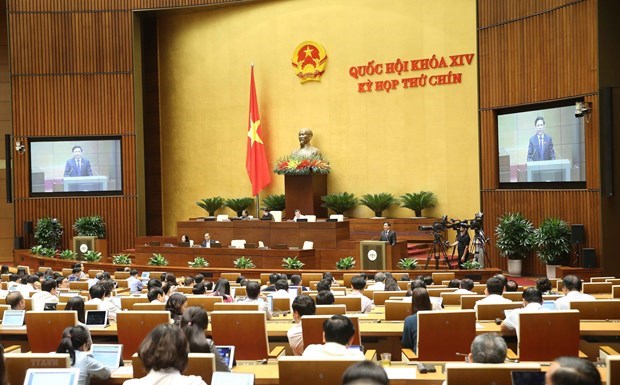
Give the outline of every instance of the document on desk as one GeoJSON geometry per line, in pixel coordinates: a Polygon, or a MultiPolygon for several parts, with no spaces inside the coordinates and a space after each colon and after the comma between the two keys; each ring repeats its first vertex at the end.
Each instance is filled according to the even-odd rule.
{"type": "Polygon", "coordinates": [[[385,370],[390,380],[411,379],[417,379],[415,367],[384,367],[385,370]]]}

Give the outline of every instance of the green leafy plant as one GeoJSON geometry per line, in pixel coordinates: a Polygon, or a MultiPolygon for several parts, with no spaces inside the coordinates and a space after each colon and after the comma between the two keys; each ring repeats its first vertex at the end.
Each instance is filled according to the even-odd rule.
{"type": "Polygon", "coordinates": [[[147,263],[148,265],[157,266],[167,266],[169,262],[168,261],[162,254],[158,253],[153,253],[153,257],[151,257],[147,263]]]}
{"type": "Polygon", "coordinates": [[[251,206],[254,201],[254,199],[250,197],[245,197],[241,198],[233,198],[225,200],[225,206],[231,209],[236,212],[237,217],[241,217],[242,211],[247,209],[251,206]]]}
{"type": "Polygon", "coordinates": [[[530,253],[533,247],[534,241],[533,237],[534,233],[534,227],[531,221],[529,220],[520,213],[508,213],[500,217],[495,231],[496,237],[496,245],[500,252],[500,255],[512,260],[523,260],[530,253]]]}
{"type": "Polygon", "coordinates": [[[208,267],[209,265],[209,263],[202,257],[195,257],[193,261],[189,261],[188,263],[190,267],[195,268],[201,268],[208,267]]]}
{"type": "Polygon", "coordinates": [[[250,269],[255,268],[255,265],[251,259],[244,256],[242,256],[237,259],[233,261],[234,267],[240,269],[250,269]]]}
{"type": "Polygon", "coordinates": [[[112,263],[116,265],[130,265],[131,263],[131,259],[129,254],[117,254],[119,255],[114,255],[112,258],[112,263]]]}
{"type": "Polygon", "coordinates": [[[383,211],[387,209],[391,206],[400,203],[392,194],[388,193],[381,193],[377,194],[364,194],[360,200],[361,204],[371,209],[374,213],[376,217],[382,217],[383,211]]]}
{"type": "Polygon", "coordinates": [[[31,248],[31,253],[32,253],[39,256],[48,257],[54,257],[56,254],[56,250],[54,249],[44,247],[40,245],[36,245],[31,248]]]}
{"type": "Polygon", "coordinates": [[[407,193],[401,196],[401,205],[404,207],[414,211],[416,217],[422,217],[422,211],[427,208],[431,208],[435,207],[437,203],[437,199],[434,193],[427,191],[422,191],[418,192],[412,193],[407,193]]]}
{"type": "Polygon", "coordinates": [[[342,193],[334,193],[325,195],[320,198],[324,203],[320,205],[329,209],[333,211],[337,214],[344,214],[344,212],[353,208],[358,205],[358,200],[353,193],[344,192],[342,193]]]}
{"type": "Polygon", "coordinates": [[[270,195],[267,195],[262,201],[263,206],[270,209],[270,210],[281,211],[285,210],[285,195],[283,194],[274,194],[270,195]]]}
{"type": "Polygon", "coordinates": [[[347,256],[349,257],[344,257],[340,259],[337,261],[336,266],[337,270],[348,270],[352,269],[355,265],[355,260],[353,256],[347,256]]]}
{"type": "Polygon", "coordinates": [[[63,225],[55,218],[48,218],[38,218],[34,233],[34,237],[36,240],[38,245],[55,250],[59,248],[61,239],[64,232],[63,225]]]}
{"type": "Polygon", "coordinates": [[[73,228],[76,232],[78,236],[96,236],[101,239],[105,238],[106,234],[105,229],[105,224],[103,218],[97,215],[95,216],[89,216],[81,217],[77,218],[73,225],[73,228]]]}
{"type": "Polygon", "coordinates": [[[210,198],[205,198],[198,202],[195,203],[203,209],[208,212],[209,216],[214,216],[216,211],[223,207],[225,202],[223,197],[218,196],[210,198]]]}
{"type": "Polygon", "coordinates": [[[92,250],[90,250],[83,254],[83,256],[84,260],[90,262],[96,262],[100,261],[101,257],[102,257],[101,252],[99,252],[92,250]]]}
{"type": "Polygon", "coordinates": [[[68,260],[76,260],[77,258],[77,253],[72,250],[68,249],[64,249],[59,255],[59,259],[68,260]]]}
{"type": "Polygon", "coordinates": [[[562,258],[568,255],[571,249],[571,229],[567,222],[559,218],[546,218],[539,227],[534,232],[534,245],[539,259],[543,262],[549,265],[557,265],[561,263],[562,258]]]}
{"type": "Polygon", "coordinates": [[[468,260],[462,264],[461,265],[462,268],[466,270],[478,270],[482,269],[482,265],[476,260],[475,259],[471,259],[469,260],[468,260]]]}
{"type": "Polygon", "coordinates": [[[404,270],[414,270],[419,268],[418,260],[414,258],[403,258],[398,261],[397,266],[399,269],[404,270]]]}
{"type": "Polygon", "coordinates": [[[297,259],[298,257],[296,256],[294,257],[283,258],[282,262],[283,260],[282,266],[286,269],[293,270],[300,269],[306,264],[297,259]]]}

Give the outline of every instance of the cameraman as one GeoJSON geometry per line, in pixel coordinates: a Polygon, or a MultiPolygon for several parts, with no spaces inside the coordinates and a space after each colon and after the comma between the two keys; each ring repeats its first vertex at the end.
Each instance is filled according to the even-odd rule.
{"type": "Polygon", "coordinates": [[[456,237],[456,241],[451,245],[452,247],[457,246],[458,258],[458,268],[461,269],[462,267],[462,263],[466,262],[468,258],[468,247],[471,240],[467,230],[468,230],[468,225],[463,222],[459,224],[459,230],[456,237]]]}

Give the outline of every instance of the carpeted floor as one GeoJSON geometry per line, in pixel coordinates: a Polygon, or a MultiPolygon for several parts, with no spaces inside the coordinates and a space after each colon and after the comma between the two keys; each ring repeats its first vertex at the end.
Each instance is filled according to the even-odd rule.
{"type": "Polygon", "coordinates": [[[517,282],[519,286],[527,287],[530,286],[534,286],[536,285],[536,281],[539,277],[517,277],[507,276],[508,279],[511,279],[517,282]]]}

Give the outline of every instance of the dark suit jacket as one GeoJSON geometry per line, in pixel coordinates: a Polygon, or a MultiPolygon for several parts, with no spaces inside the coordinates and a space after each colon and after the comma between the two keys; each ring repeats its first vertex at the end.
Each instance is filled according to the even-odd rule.
{"type": "Polygon", "coordinates": [[[547,134],[543,134],[543,149],[541,153],[539,146],[539,140],[537,135],[532,136],[529,141],[527,161],[536,161],[551,160],[555,159],[555,153],[553,145],[553,141],[551,137],[547,134]]]}
{"type": "MultiPolygon", "coordinates": [[[[207,241],[205,240],[201,243],[201,247],[207,247],[207,241]]],[[[210,240],[209,242],[210,244],[219,243],[218,241],[210,240]]]]}
{"type": "Polygon", "coordinates": [[[381,232],[381,235],[380,240],[382,241],[386,241],[391,245],[395,245],[396,241],[396,234],[395,232],[390,230],[388,234],[384,231],[381,232]]]}
{"type": "Polygon", "coordinates": [[[81,168],[82,169],[78,170],[77,163],[75,159],[76,158],[72,158],[67,161],[65,167],[64,176],[74,177],[79,176],[92,176],[93,172],[89,160],[85,159],[86,158],[81,158],[81,168]]]}

